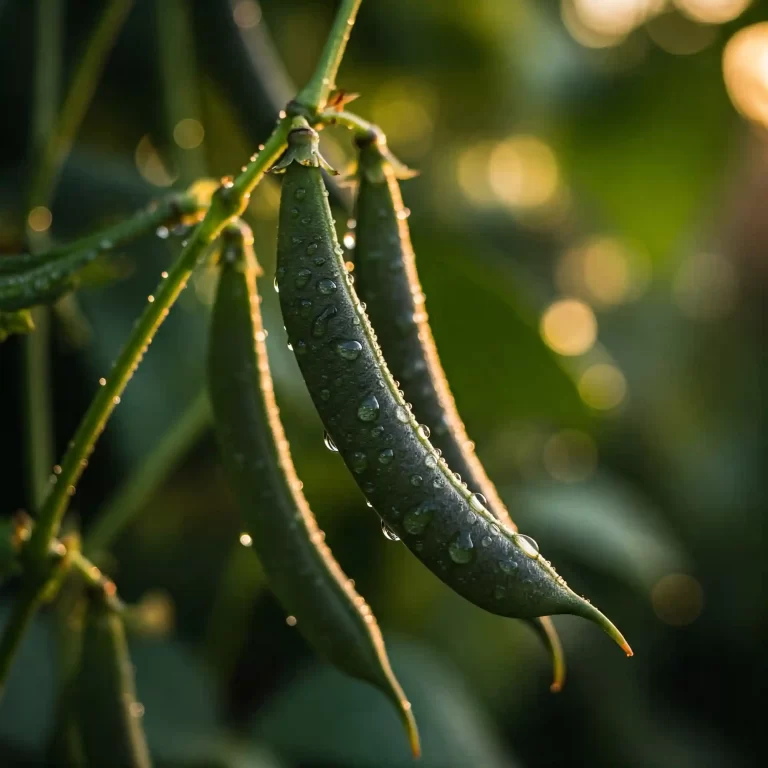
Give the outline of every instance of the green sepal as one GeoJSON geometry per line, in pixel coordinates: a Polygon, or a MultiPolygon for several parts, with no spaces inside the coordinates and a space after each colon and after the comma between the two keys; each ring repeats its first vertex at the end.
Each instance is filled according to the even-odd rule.
{"type": "Polygon", "coordinates": [[[406,180],[419,176],[419,171],[410,168],[397,158],[391,151],[386,142],[386,137],[380,131],[376,131],[371,137],[367,136],[357,142],[360,151],[357,171],[358,175],[363,174],[369,182],[377,184],[386,182],[386,166],[390,167],[395,178],[399,180],[406,180]]]}
{"type": "Polygon", "coordinates": [[[340,174],[322,157],[319,148],[319,134],[302,118],[295,118],[294,124],[288,136],[288,147],[275,165],[270,169],[270,173],[279,174],[285,173],[286,169],[294,162],[306,167],[318,167],[335,176],[340,174]]]}

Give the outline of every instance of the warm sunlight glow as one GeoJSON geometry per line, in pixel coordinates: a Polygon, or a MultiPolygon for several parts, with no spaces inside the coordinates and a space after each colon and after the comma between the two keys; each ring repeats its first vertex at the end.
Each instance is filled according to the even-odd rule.
{"type": "Polygon", "coordinates": [[[488,178],[491,187],[501,201],[513,208],[532,208],[541,206],[553,200],[559,186],[559,173],[555,155],[549,146],[534,136],[521,135],[510,138],[498,144],[490,154],[488,169],[488,178]]]}
{"type": "Polygon", "coordinates": [[[576,430],[564,430],[550,437],[543,448],[542,461],[547,472],[556,480],[570,483],[583,481],[593,474],[597,466],[598,454],[597,446],[593,438],[587,433],[576,430]]]}
{"type": "Polygon", "coordinates": [[[616,366],[606,363],[600,363],[591,366],[582,374],[578,382],[578,389],[583,401],[589,406],[597,410],[610,410],[620,405],[627,395],[627,383],[623,374],[616,366]]]}
{"type": "Polygon", "coordinates": [[[52,223],[52,215],[50,210],[44,206],[37,206],[30,211],[27,219],[27,223],[30,229],[36,232],[46,232],[50,227],[52,223]]]}
{"type": "Polygon", "coordinates": [[[751,0],[674,0],[675,5],[686,15],[699,22],[711,24],[719,24],[731,21],[743,13],[751,3],[751,0]]]}
{"type": "Polygon", "coordinates": [[[703,590],[699,582],[691,576],[684,574],[669,574],[659,580],[651,590],[651,600],[654,611],[660,620],[670,625],[680,627],[689,625],[699,617],[702,611],[704,602],[703,590]]]}
{"type": "Polygon", "coordinates": [[[736,108],[746,117],[768,127],[768,21],[744,28],[733,35],[726,45],[723,56],[723,70],[725,82],[731,100],[736,108]]]}
{"type": "Polygon", "coordinates": [[[542,317],[540,325],[540,332],[544,341],[553,351],[566,356],[574,356],[584,354],[594,345],[597,337],[597,322],[594,312],[586,303],[576,299],[563,299],[555,302],[549,306],[542,317]]]}
{"type": "Polygon", "coordinates": [[[663,8],[665,0],[562,0],[561,13],[565,26],[576,40],[587,47],[599,48],[617,44],[648,18],[663,8]]]}

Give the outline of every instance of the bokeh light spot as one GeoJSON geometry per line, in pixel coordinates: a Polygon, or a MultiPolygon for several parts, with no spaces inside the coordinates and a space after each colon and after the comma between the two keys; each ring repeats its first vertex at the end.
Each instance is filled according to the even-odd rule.
{"type": "Polygon", "coordinates": [[[145,135],[139,142],[135,151],[135,162],[138,170],[142,177],[148,182],[153,185],[161,187],[167,187],[172,185],[177,177],[169,172],[159,154],[153,144],[149,135],[145,135]]]}
{"type": "Polygon", "coordinates": [[[198,120],[191,118],[186,118],[179,121],[173,129],[173,137],[178,146],[184,149],[194,149],[200,146],[204,137],[204,129],[202,125],[198,120]]]}
{"type": "Polygon", "coordinates": [[[768,22],[763,22],[742,29],[732,36],[726,45],[723,56],[723,72],[727,91],[736,109],[749,119],[760,123],[764,126],[768,126],[768,22]]]}
{"type": "Polygon", "coordinates": [[[548,307],[541,319],[540,330],[541,335],[546,344],[554,351],[564,356],[574,356],[584,354],[594,345],[597,337],[597,322],[594,312],[586,303],[576,299],[563,299],[555,302],[548,307]]]}
{"type": "Polygon", "coordinates": [[[27,223],[30,229],[36,232],[44,232],[48,230],[52,223],[52,215],[50,210],[44,206],[36,206],[30,211],[27,219],[27,223]]]}
{"type": "Polygon", "coordinates": [[[716,24],[726,23],[736,18],[744,12],[751,3],[751,0],[674,0],[675,5],[690,18],[703,23],[716,24]]]}
{"type": "Polygon", "coordinates": [[[689,625],[699,617],[703,609],[704,599],[703,589],[697,580],[687,574],[668,574],[659,580],[653,587],[651,591],[651,601],[654,610],[659,619],[670,625],[680,627],[689,625]]]}
{"type": "Polygon", "coordinates": [[[512,137],[498,144],[491,152],[488,167],[488,177],[491,188],[501,201],[513,208],[534,208],[552,201],[557,191],[559,183],[559,173],[556,158],[551,148],[537,137],[523,135],[512,137]]]}
{"type": "Polygon", "coordinates": [[[258,25],[262,17],[261,7],[253,0],[238,0],[233,9],[233,18],[238,27],[242,29],[249,29],[258,25]]]}
{"type": "Polygon", "coordinates": [[[543,447],[542,460],[546,471],[555,479],[562,482],[571,483],[583,481],[593,474],[597,466],[598,456],[597,446],[593,438],[587,433],[577,430],[564,430],[549,438],[543,447]]]}
{"type": "Polygon", "coordinates": [[[578,384],[579,393],[583,401],[589,406],[597,410],[610,410],[618,406],[625,399],[627,391],[627,384],[625,376],[616,366],[606,363],[599,363],[589,367],[580,377],[578,384]]]}

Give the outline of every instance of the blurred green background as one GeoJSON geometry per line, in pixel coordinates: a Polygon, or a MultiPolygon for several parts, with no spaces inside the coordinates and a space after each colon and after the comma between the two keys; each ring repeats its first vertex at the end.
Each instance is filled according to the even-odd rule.
{"type": "MultiPolygon", "coordinates": [[[[388,541],[336,455],[329,452],[286,340],[272,284],[279,187],[271,179],[254,194],[247,215],[265,271],[261,284],[279,401],[304,489],[337,557],[377,615],[422,730],[425,768],[576,766],[644,768],[736,768],[762,764],[761,695],[766,689],[765,532],[768,460],[764,307],[768,280],[768,37],[765,2],[743,0],[441,0],[437,2],[365,0],[337,83],[361,96],[351,108],[382,125],[397,156],[422,172],[403,189],[435,339],[468,430],[522,531],[534,537],[574,589],[591,597],[624,632],[636,652],[629,661],[593,625],[567,617],[556,619],[568,655],[568,681],[561,695],[549,694],[549,659],[528,627],[481,612],[447,590],[399,544],[388,541]]],[[[158,766],[403,767],[411,761],[396,715],[377,692],[318,663],[269,593],[252,552],[239,544],[242,527],[199,406],[213,275],[204,269],[185,291],[127,390],[77,491],[69,524],[87,534],[119,486],[147,499],[101,561],[138,614],[130,640],[148,739],[158,766]],[[174,451],[156,452],[171,430],[174,451]]],[[[336,6],[326,0],[135,0],[49,206],[26,223],[61,242],[107,225],[196,178],[234,173],[267,135],[277,112],[313,70],[336,6]]],[[[48,356],[56,455],[60,455],[158,277],[179,251],[182,233],[137,242],[116,261],[120,281],[98,281],[51,311],[48,356]]],[[[36,2],[0,0],[0,102],[5,116],[0,164],[0,251],[18,252],[25,236],[25,193],[35,162],[30,139],[36,2]]],[[[0,765],[47,766],[56,704],[55,615],[48,609],[34,622],[0,708],[0,765]]],[[[23,342],[16,336],[0,346],[2,515],[33,507],[26,486],[23,342]]],[[[62,79],[66,83],[105,2],[62,1],[62,79]]],[[[328,159],[342,170],[353,160],[347,132],[328,128],[321,139],[328,159]]],[[[349,214],[350,189],[340,185],[335,195],[341,234],[349,214]]],[[[11,581],[0,594],[0,623],[18,586],[11,581]]],[[[354,261],[353,230],[344,240],[354,261]]]]}

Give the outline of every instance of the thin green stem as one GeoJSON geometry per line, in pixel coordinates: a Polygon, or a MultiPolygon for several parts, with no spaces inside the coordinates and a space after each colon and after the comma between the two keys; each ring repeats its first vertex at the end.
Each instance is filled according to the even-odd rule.
{"type": "MultiPolygon", "coordinates": [[[[46,132],[45,141],[39,145],[42,155],[30,187],[29,199],[32,206],[45,205],[49,201],[61,167],[71,148],[72,144],[91,102],[110,52],[126,17],[135,0],[109,0],[85,46],[58,117],[54,122],[55,131],[46,132]]],[[[57,4],[59,0],[40,0],[43,6],[57,4]]],[[[58,103],[57,98],[52,104],[54,112],[58,103]]]]}
{"type": "Polygon", "coordinates": [[[296,101],[313,115],[322,110],[325,106],[332,91],[336,88],[335,81],[354,22],[362,0],[341,0],[337,14],[314,74],[307,84],[296,97],[296,101]]]}
{"type": "MultiPolygon", "coordinates": [[[[50,314],[46,307],[33,311],[33,321],[37,330],[23,341],[23,401],[25,417],[25,457],[27,494],[30,504],[36,509],[41,505],[47,489],[47,481],[54,459],[54,446],[52,408],[50,394],[50,365],[49,360],[50,314]]],[[[36,27],[31,146],[33,155],[32,166],[40,171],[45,153],[55,133],[56,117],[60,97],[62,58],[63,3],[59,0],[38,0],[36,7],[36,27]]],[[[33,248],[47,243],[47,235],[26,228],[26,244],[33,248]]],[[[48,198],[37,200],[30,189],[23,214],[26,220],[33,206],[48,204],[48,198]]]]}
{"type": "Polygon", "coordinates": [[[114,249],[140,237],[155,231],[160,227],[170,228],[177,224],[193,222],[204,214],[208,206],[210,195],[201,194],[192,189],[185,193],[170,196],[149,206],[131,217],[113,226],[88,235],[70,243],[39,252],[8,255],[0,257],[0,275],[28,270],[69,256],[78,252],[103,251],[114,249]]]}
{"type": "Polygon", "coordinates": [[[344,111],[329,110],[319,113],[318,118],[320,123],[327,126],[334,125],[342,126],[352,130],[355,135],[361,137],[369,135],[372,133],[381,133],[381,130],[375,125],[353,113],[344,111]]]}
{"type": "Polygon", "coordinates": [[[142,511],[164,481],[203,433],[210,420],[210,411],[207,396],[201,392],[186,409],[135,471],[131,472],[107,505],[102,508],[98,518],[85,537],[83,550],[91,556],[108,550],[116,538],[142,511]]]}

